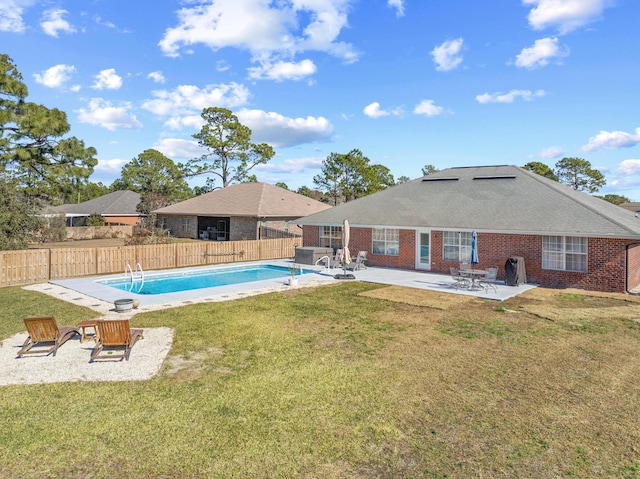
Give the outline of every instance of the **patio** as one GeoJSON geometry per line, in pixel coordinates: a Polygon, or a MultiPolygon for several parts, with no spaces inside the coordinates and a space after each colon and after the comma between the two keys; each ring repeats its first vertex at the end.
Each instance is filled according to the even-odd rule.
{"type": "MultiPolygon", "coordinates": [[[[156,295],[135,295],[96,283],[97,277],[55,281],[27,286],[26,289],[36,290],[64,300],[89,307],[107,316],[129,317],[138,312],[186,305],[201,302],[227,301],[253,295],[288,290],[293,287],[287,285],[288,278],[282,278],[171,293],[156,295]],[[113,301],[126,296],[140,300],[140,308],[126,313],[115,313],[113,301]]],[[[452,288],[453,280],[450,275],[426,272],[374,267],[353,271],[356,281],[360,281],[428,290],[446,293],[478,297],[498,301],[503,301],[537,286],[526,284],[515,287],[505,285],[503,280],[495,283],[497,291],[473,290],[452,288]]],[[[315,272],[298,276],[298,287],[313,286],[350,280],[338,280],[333,277],[343,272],[342,268],[322,269],[304,265],[308,269],[314,269],[315,272]]],[[[292,260],[277,260],[265,262],[254,262],[246,264],[270,264],[290,267],[292,260]]],[[[186,268],[179,271],[193,270],[198,268],[186,268]]],[[[111,278],[121,275],[110,275],[111,278]]]]}

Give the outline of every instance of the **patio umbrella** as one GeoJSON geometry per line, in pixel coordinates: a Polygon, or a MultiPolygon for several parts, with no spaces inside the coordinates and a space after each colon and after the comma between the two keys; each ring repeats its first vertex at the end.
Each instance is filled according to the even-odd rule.
{"type": "Polygon", "coordinates": [[[343,223],[342,234],[342,247],[341,262],[343,266],[343,274],[338,274],[333,277],[336,279],[355,279],[355,276],[352,274],[347,274],[346,270],[346,266],[351,262],[350,252],[348,246],[349,243],[350,229],[348,220],[345,219],[343,223]]]}
{"type": "Polygon", "coordinates": [[[348,246],[350,238],[350,228],[348,220],[345,219],[343,222],[342,235],[342,254],[341,261],[344,267],[351,262],[350,256],[350,252],[348,246]]]}
{"type": "Polygon", "coordinates": [[[479,263],[479,261],[477,247],[477,234],[474,230],[472,233],[471,251],[470,262],[471,266],[479,263]]]}

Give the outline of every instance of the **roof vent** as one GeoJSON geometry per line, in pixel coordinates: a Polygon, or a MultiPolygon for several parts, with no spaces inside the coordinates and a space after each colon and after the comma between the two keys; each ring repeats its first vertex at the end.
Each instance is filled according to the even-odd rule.
{"type": "Polygon", "coordinates": [[[426,177],[421,179],[423,182],[432,181],[455,181],[459,180],[459,177],[426,177]]]}
{"type": "Polygon", "coordinates": [[[473,177],[473,180],[479,180],[500,179],[515,179],[517,175],[492,175],[488,176],[477,176],[473,177]]]}

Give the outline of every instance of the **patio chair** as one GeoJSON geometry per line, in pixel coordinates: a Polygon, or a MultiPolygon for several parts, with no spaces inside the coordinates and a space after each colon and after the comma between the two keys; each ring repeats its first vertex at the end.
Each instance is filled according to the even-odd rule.
{"type": "Polygon", "coordinates": [[[367,258],[367,252],[365,251],[359,251],[355,260],[346,265],[346,269],[349,270],[353,271],[362,269],[366,269],[366,265],[364,264],[367,258]]]}
{"type": "Polygon", "coordinates": [[[459,270],[468,270],[473,269],[472,265],[470,263],[466,262],[461,262],[459,266],[459,270]]]}
{"type": "Polygon", "coordinates": [[[450,272],[451,276],[454,281],[450,286],[450,288],[454,288],[469,287],[470,283],[470,279],[467,277],[461,275],[459,270],[454,267],[450,267],[450,272]]]}
{"type": "Polygon", "coordinates": [[[129,320],[99,320],[96,325],[98,338],[95,349],[91,356],[90,363],[97,359],[129,359],[130,350],[139,339],[143,339],[143,329],[131,329],[129,320]],[[120,354],[113,354],[113,350],[120,351],[120,354]]]}
{"type": "Polygon", "coordinates": [[[72,337],[80,334],[79,329],[73,326],[66,326],[58,327],[54,317],[34,317],[23,319],[29,335],[17,355],[21,357],[26,354],[35,354],[42,353],[55,355],[59,347],[72,337]],[[31,349],[36,347],[39,349],[31,349]]]}
{"type": "Polygon", "coordinates": [[[341,266],[342,262],[341,264],[342,249],[337,249],[336,251],[333,259],[330,259],[329,267],[333,269],[334,268],[342,267],[341,266]]]}
{"type": "Polygon", "coordinates": [[[484,288],[487,293],[491,287],[497,294],[497,288],[495,284],[496,278],[497,280],[497,275],[498,267],[494,266],[486,269],[487,274],[480,278],[479,284],[484,288]]]}

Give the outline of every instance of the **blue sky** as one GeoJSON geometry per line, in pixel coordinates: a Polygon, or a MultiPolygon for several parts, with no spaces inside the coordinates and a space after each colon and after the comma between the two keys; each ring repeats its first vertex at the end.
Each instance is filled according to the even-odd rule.
{"type": "Polygon", "coordinates": [[[640,202],[640,96],[638,92],[640,41],[640,1],[631,0],[245,0],[126,1],[0,0],[0,51],[11,55],[29,88],[29,100],[66,111],[73,134],[98,150],[99,164],[90,180],[107,184],[119,177],[122,166],[147,148],[156,148],[178,163],[200,155],[192,136],[201,126],[200,112],[207,106],[229,107],[253,132],[252,141],[272,144],[277,154],[269,164],[254,171],[260,181],[313,187],[313,178],[330,152],[345,153],[357,147],[374,163],[386,165],[395,176],[419,177],[426,163],[440,167],[512,164],[521,166],[530,161],[540,161],[552,167],[561,157],[583,157],[604,174],[608,183],[599,193],[617,193],[640,202]]]}

